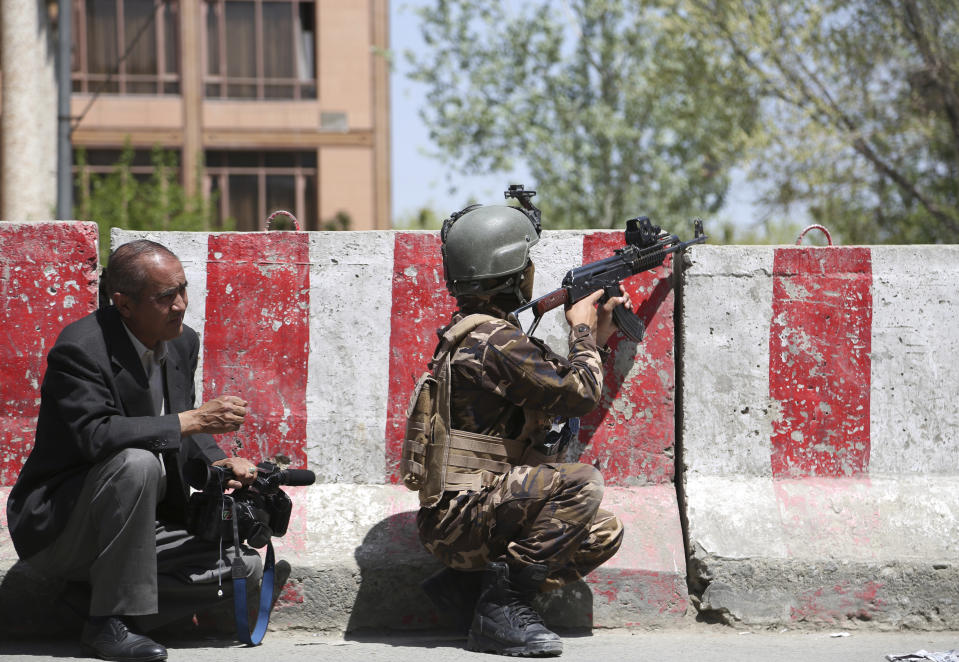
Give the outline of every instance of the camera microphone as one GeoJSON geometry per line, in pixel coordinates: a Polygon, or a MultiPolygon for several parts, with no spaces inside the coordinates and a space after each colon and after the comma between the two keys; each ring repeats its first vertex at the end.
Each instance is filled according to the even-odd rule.
{"type": "Polygon", "coordinates": [[[314,484],[316,479],[314,472],[302,469],[286,469],[279,472],[279,484],[289,486],[306,486],[314,484]]]}
{"type": "MultiPolygon", "coordinates": [[[[299,486],[306,486],[314,484],[316,479],[314,472],[303,469],[287,469],[278,471],[275,465],[263,461],[258,467],[258,477],[268,480],[272,485],[299,486]]],[[[183,467],[183,475],[188,485],[199,491],[209,487],[214,476],[225,478],[232,478],[232,474],[228,474],[225,469],[208,465],[204,459],[194,459],[185,463],[183,467]]]]}

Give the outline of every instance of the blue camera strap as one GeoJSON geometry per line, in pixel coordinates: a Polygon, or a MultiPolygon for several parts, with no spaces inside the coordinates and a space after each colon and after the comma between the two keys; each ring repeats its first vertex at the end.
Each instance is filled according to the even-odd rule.
{"type": "Polygon", "coordinates": [[[232,509],[235,547],[236,553],[232,561],[231,570],[233,585],[235,618],[237,629],[237,639],[242,643],[252,646],[259,645],[265,636],[272,607],[272,599],[274,590],[275,556],[271,540],[267,542],[264,568],[260,590],[259,608],[254,628],[251,632],[248,620],[246,574],[246,570],[239,553],[240,543],[236,518],[236,508],[233,502],[232,509]]]}
{"type": "Polygon", "coordinates": [[[246,579],[244,575],[247,570],[238,556],[233,559],[232,568],[234,595],[234,607],[237,630],[237,639],[242,643],[253,646],[260,644],[264,637],[269,623],[274,585],[274,579],[275,557],[272,542],[268,542],[266,549],[266,556],[260,592],[259,608],[254,629],[251,631],[248,620],[246,579]]]}

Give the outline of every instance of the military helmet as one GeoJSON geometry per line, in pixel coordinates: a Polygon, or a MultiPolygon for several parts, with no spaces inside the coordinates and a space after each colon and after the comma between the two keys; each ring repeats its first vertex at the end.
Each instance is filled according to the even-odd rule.
{"type": "Polygon", "coordinates": [[[442,253],[447,287],[453,296],[491,294],[516,285],[505,277],[523,272],[528,265],[530,248],[539,241],[539,229],[525,212],[519,208],[505,205],[473,205],[453,215],[444,222],[442,233],[442,253]],[[490,279],[506,279],[490,286],[490,279]]]}

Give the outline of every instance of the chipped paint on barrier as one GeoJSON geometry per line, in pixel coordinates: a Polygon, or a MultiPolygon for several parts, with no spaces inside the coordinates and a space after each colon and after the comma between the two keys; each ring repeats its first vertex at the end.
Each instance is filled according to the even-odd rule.
{"type": "Polygon", "coordinates": [[[639,487],[628,487],[606,486],[602,504],[602,508],[615,514],[623,522],[624,536],[619,550],[603,567],[620,569],[641,568],[685,576],[686,566],[682,529],[679,521],[676,491],[670,482],[639,487]]]}
{"type": "MultiPolygon", "coordinates": [[[[290,457],[293,467],[306,467],[306,380],[309,345],[309,240],[305,233],[278,232],[274,233],[227,233],[209,236],[207,274],[206,319],[204,334],[203,401],[231,393],[249,401],[247,419],[238,438],[244,444],[240,454],[256,462],[280,454],[290,457]]],[[[232,451],[233,435],[219,435],[218,442],[227,454],[232,451]]]]}
{"type": "Polygon", "coordinates": [[[408,401],[416,381],[426,369],[437,341],[436,330],[444,324],[455,309],[455,300],[446,292],[438,233],[412,232],[400,232],[395,235],[392,287],[392,308],[390,316],[389,388],[386,428],[386,481],[393,483],[400,483],[399,465],[408,401]]]}
{"type": "Polygon", "coordinates": [[[305,599],[298,589],[298,585],[292,581],[288,581],[284,585],[279,596],[278,596],[275,608],[280,609],[293,606],[304,603],[305,599]]]}
{"type": "Polygon", "coordinates": [[[884,530],[888,530],[888,523],[884,524],[879,506],[872,503],[872,497],[877,491],[870,476],[860,475],[847,478],[819,477],[806,477],[799,479],[781,479],[774,481],[773,488],[783,531],[789,532],[783,539],[787,556],[794,558],[807,557],[829,558],[836,556],[840,548],[836,541],[842,540],[842,557],[848,559],[852,557],[848,549],[856,549],[859,557],[877,561],[883,552],[884,530]]]}
{"type": "MultiPolygon", "coordinates": [[[[593,600],[611,605],[632,605],[636,612],[652,612],[679,617],[687,612],[689,602],[684,574],[642,569],[611,569],[602,567],[586,576],[585,580],[593,595],[593,600]]],[[[630,625],[644,625],[640,621],[630,625]]],[[[602,623],[594,623],[600,627],[607,625],[602,623]]]]}
{"type": "Polygon", "coordinates": [[[853,585],[847,581],[829,586],[821,587],[797,595],[798,604],[790,608],[789,616],[792,621],[835,622],[846,622],[852,619],[864,621],[871,621],[884,610],[887,603],[878,596],[884,585],[882,582],[867,582],[861,585],[853,585]]]}
{"type": "MultiPolygon", "coordinates": [[[[291,512],[286,535],[274,539],[277,555],[287,552],[297,554],[303,554],[308,552],[308,523],[310,519],[309,496],[312,486],[283,486],[283,490],[290,498],[292,502],[291,512]]],[[[292,467],[295,468],[305,468],[305,464],[292,467]]]]}
{"type": "Polygon", "coordinates": [[[13,485],[33,443],[36,418],[39,408],[39,386],[46,368],[46,356],[63,327],[97,308],[97,225],[85,222],[0,223],[0,323],[5,332],[0,337],[0,456],[0,485],[13,485]]]}
{"type": "Polygon", "coordinates": [[[872,319],[872,274],[870,249],[866,248],[788,248],[775,251],[773,278],[773,311],[769,345],[769,366],[770,398],[781,404],[780,417],[773,422],[771,459],[773,475],[779,477],[823,476],[849,476],[868,472],[870,444],[870,362],[872,319]]]}
{"type": "MultiPolygon", "coordinates": [[[[602,401],[595,410],[583,418],[579,441],[585,445],[579,461],[594,464],[602,471],[608,485],[646,485],[672,482],[674,474],[674,350],[673,293],[671,287],[671,259],[665,265],[629,278],[624,282],[637,313],[646,324],[646,333],[643,342],[637,344],[616,333],[609,343],[614,355],[607,363],[602,401]]],[[[623,233],[592,233],[584,237],[583,262],[587,263],[607,257],[624,246],[623,233]]]]}

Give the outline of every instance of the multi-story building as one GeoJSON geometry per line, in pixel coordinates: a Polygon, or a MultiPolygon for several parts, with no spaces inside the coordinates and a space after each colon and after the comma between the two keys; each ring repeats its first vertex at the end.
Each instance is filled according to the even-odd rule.
{"type": "Polygon", "coordinates": [[[182,182],[189,193],[199,186],[216,197],[218,219],[234,218],[238,230],[262,229],[267,215],[278,208],[294,212],[304,229],[317,229],[324,222],[344,213],[350,218],[350,229],[384,229],[390,226],[389,130],[388,31],[388,0],[73,0],[73,149],[82,148],[92,171],[109,171],[127,140],[137,150],[134,172],[149,170],[149,151],[156,145],[178,152],[182,182]]]}

